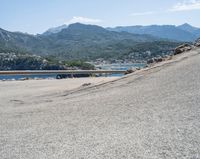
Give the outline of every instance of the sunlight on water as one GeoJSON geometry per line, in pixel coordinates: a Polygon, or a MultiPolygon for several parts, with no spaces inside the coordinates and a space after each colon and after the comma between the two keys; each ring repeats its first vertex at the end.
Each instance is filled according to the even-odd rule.
{"type": "MultiPolygon", "coordinates": [[[[56,74],[47,74],[43,75],[39,74],[41,75],[0,75],[0,80],[12,80],[29,79],[54,79],[56,78],[56,74]]],[[[133,69],[137,67],[140,68],[144,67],[144,64],[140,64],[141,63],[137,64],[113,64],[97,65],[96,67],[97,69],[101,68],[103,70],[124,70],[133,69]]],[[[117,76],[123,76],[123,74],[111,74],[106,76],[108,76],[108,77],[117,76]]],[[[99,75],[101,76],[105,76],[106,75],[99,75]]]]}

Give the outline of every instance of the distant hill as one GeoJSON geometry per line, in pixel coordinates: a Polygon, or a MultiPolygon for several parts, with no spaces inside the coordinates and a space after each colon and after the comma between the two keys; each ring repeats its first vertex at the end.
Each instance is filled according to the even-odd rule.
{"type": "Polygon", "coordinates": [[[145,59],[152,56],[158,56],[161,54],[165,53],[165,54],[169,53],[171,49],[180,44],[179,42],[170,41],[149,35],[134,34],[126,32],[122,32],[110,31],[102,27],[94,25],[87,25],[76,23],[68,26],[62,29],[58,32],[48,33],[50,32],[39,35],[33,35],[25,34],[17,32],[11,32],[1,29],[0,30],[0,50],[7,49],[12,50],[16,50],[19,52],[27,52],[41,56],[52,56],[60,60],[94,60],[98,58],[111,59],[121,59],[127,57],[130,53],[135,60],[141,59],[145,56],[145,59]]]}
{"type": "Polygon", "coordinates": [[[136,34],[146,34],[154,36],[159,38],[163,38],[171,40],[184,41],[193,41],[199,37],[200,35],[200,29],[198,28],[196,28],[186,23],[187,24],[179,25],[181,26],[167,25],[159,25],[141,26],[124,26],[112,28],[107,28],[108,30],[113,31],[122,32],[126,32],[136,34]]]}
{"type": "Polygon", "coordinates": [[[58,63],[54,63],[42,57],[28,54],[22,54],[11,52],[4,52],[6,53],[0,52],[0,70],[62,70],[66,68],[65,66],[58,63]]]}

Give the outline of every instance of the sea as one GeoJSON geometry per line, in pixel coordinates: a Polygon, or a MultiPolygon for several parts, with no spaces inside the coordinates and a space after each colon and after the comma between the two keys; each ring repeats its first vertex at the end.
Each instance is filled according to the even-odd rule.
{"type": "MultiPolygon", "coordinates": [[[[96,65],[96,68],[101,68],[103,70],[127,70],[137,68],[142,68],[146,65],[143,63],[121,63],[119,64],[115,63],[113,64],[108,64],[96,65]]],[[[107,76],[111,77],[124,76],[122,75],[124,74],[111,74],[107,76]]]]}
{"type": "MultiPolygon", "coordinates": [[[[56,79],[56,75],[58,74],[43,74],[45,75],[41,74],[37,74],[33,75],[0,75],[0,80],[6,81],[8,80],[12,81],[17,80],[34,79],[56,79]]],[[[101,68],[103,70],[125,70],[137,68],[142,68],[146,65],[142,63],[128,63],[126,64],[110,64],[96,65],[96,68],[101,68]]],[[[107,77],[119,77],[124,75],[122,74],[109,74],[111,75],[106,75],[107,77]]],[[[105,75],[101,75],[98,77],[102,76],[105,76],[105,75]]]]}

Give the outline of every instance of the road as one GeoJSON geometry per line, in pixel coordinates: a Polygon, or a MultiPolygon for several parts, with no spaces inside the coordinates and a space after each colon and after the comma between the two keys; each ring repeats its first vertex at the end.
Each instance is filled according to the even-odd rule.
{"type": "MultiPolygon", "coordinates": [[[[170,159],[179,158],[200,159],[200,81],[200,49],[176,56],[172,60],[158,64],[151,68],[146,69],[116,80],[108,82],[69,90],[58,87],[52,92],[42,91],[33,85],[32,89],[38,89],[38,93],[31,95],[23,94],[24,87],[20,90],[19,97],[16,93],[14,97],[9,95],[10,89],[15,89],[15,87],[4,89],[1,97],[0,110],[0,159],[61,159],[65,158],[74,159],[123,159],[130,159],[134,158],[139,159],[159,159],[163,158],[170,159]]],[[[7,84],[2,82],[0,85],[0,89],[7,84]]],[[[21,82],[22,87],[27,82],[27,81],[21,82]]]]}

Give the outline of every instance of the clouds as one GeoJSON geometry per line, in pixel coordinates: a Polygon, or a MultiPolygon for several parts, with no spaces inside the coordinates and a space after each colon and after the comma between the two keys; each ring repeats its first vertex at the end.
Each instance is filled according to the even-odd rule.
{"type": "Polygon", "coordinates": [[[85,24],[95,24],[100,23],[103,21],[99,19],[95,19],[84,17],[78,16],[74,16],[73,18],[66,22],[64,23],[68,25],[68,24],[77,23],[77,22],[85,24]]]}
{"type": "Polygon", "coordinates": [[[176,4],[170,9],[168,10],[172,12],[184,11],[199,10],[200,10],[200,0],[189,0],[191,1],[186,1],[180,2],[176,4]]]}
{"type": "Polygon", "coordinates": [[[141,12],[131,13],[130,16],[145,16],[159,14],[167,13],[172,12],[180,12],[187,11],[200,10],[200,0],[184,0],[184,1],[174,4],[174,5],[167,9],[162,11],[151,11],[141,12]]]}

